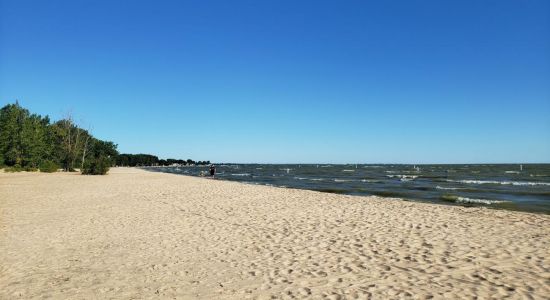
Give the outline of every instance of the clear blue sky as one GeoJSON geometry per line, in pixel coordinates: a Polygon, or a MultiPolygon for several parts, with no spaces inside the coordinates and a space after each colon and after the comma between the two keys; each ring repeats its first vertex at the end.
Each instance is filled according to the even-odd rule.
{"type": "Polygon", "coordinates": [[[550,162],[550,1],[175,1],[48,1],[0,0],[0,106],[19,98],[21,104],[34,112],[57,119],[70,109],[85,127],[92,124],[94,136],[117,142],[121,152],[157,154],[161,157],[188,158],[221,162],[444,163],[504,162],[550,162]]]}

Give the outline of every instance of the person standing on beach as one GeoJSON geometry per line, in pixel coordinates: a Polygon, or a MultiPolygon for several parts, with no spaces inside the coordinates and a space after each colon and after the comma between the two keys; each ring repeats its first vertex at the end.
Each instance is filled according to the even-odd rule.
{"type": "Polygon", "coordinates": [[[213,179],[214,178],[216,170],[215,166],[213,164],[211,165],[210,166],[210,175],[213,179]]]}

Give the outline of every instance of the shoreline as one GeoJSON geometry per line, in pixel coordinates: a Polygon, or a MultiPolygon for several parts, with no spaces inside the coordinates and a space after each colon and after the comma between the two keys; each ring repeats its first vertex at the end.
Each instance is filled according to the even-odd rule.
{"type": "MultiPolygon", "coordinates": [[[[300,186],[300,182],[280,184],[262,181],[256,178],[261,176],[244,177],[220,176],[215,178],[220,180],[255,185],[293,189],[313,191],[332,194],[365,197],[375,197],[381,199],[398,199],[418,203],[428,203],[432,204],[476,208],[484,208],[498,210],[525,212],[546,215],[550,215],[550,211],[548,207],[533,203],[527,204],[521,201],[504,200],[501,198],[486,198],[482,195],[461,195],[461,191],[468,190],[470,192],[475,189],[483,190],[483,187],[442,187],[437,184],[431,189],[424,187],[423,193],[436,192],[440,193],[443,189],[445,192],[436,197],[426,198],[417,194],[406,195],[407,191],[417,192],[416,188],[410,188],[406,191],[394,189],[391,187],[384,187],[385,191],[375,187],[369,192],[361,188],[357,191],[344,186],[337,186],[327,187],[322,185],[314,186],[300,186]]],[[[187,171],[183,172],[175,172],[170,170],[175,168],[178,169],[181,167],[162,166],[157,167],[137,167],[140,169],[151,172],[157,172],[201,178],[209,176],[203,176],[193,175],[187,171]]],[[[319,180],[324,183],[333,181],[327,178],[313,180],[319,180]]],[[[337,179],[343,182],[350,181],[354,181],[354,179],[337,179]]],[[[293,179],[305,180],[309,178],[302,178],[297,175],[293,179]]],[[[243,171],[250,176],[250,170],[243,171]]],[[[198,171],[197,167],[188,167],[198,171]]]]}
{"type": "Polygon", "coordinates": [[[84,176],[68,173],[0,173],[0,298],[37,298],[49,295],[55,298],[148,298],[159,297],[233,299],[283,297],[331,299],[451,297],[456,298],[491,297],[531,298],[541,299],[550,293],[549,283],[550,215],[525,212],[407,201],[399,198],[385,198],[337,194],[292,188],[282,188],[220,180],[205,180],[199,177],[147,171],[135,168],[112,168],[107,176],[84,176]]]}

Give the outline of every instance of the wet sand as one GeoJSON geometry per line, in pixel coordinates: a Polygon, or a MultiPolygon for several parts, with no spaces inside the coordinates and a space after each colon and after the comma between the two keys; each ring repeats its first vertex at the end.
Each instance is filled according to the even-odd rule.
{"type": "Polygon", "coordinates": [[[112,168],[108,176],[84,176],[76,174],[0,173],[0,298],[109,299],[177,298],[182,299],[241,299],[300,298],[325,299],[475,298],[547,299],[550,292],[550,216],[517,212],[427,204],[372,197],[359,197],[253,185],[152,172],[129,168],[112,168]]]}

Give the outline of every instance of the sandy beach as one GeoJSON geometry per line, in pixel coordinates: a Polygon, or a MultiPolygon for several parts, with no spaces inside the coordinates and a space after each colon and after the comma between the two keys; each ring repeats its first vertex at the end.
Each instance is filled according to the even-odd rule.
{"type": "Polygon", "coordinates": [[[550,292],[550,216],[508,211],[417,203],[399,200],[329,194],[310,191],[269,187],[151,172],[130,168],[112,168],[108,176],[83,176],[78,174],[0,173],[0,299],[50,298],[55,299],[144,299],[152,298],[203,299],[286,299],[294,298],[329,299],[427,299],[431,298],[468,299],[478,298],[547,299],[550,292]]]}

